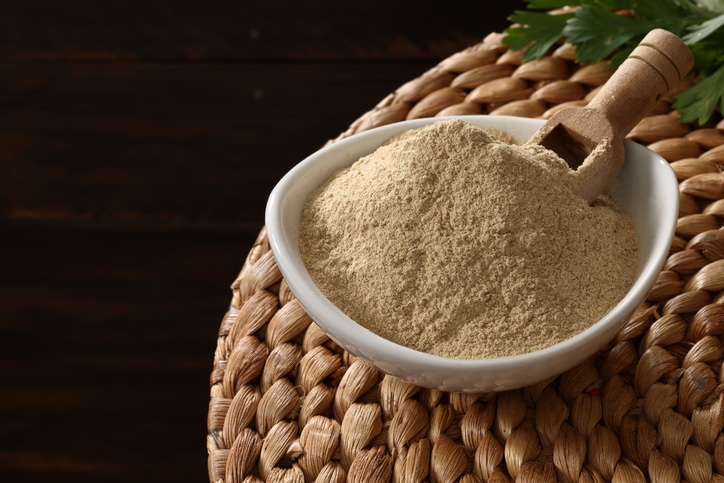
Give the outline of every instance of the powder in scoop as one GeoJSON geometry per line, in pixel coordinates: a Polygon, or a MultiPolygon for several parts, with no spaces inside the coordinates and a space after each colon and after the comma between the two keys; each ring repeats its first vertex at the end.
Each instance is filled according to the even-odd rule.
{"type": "Polygon", "coordinates": [[[308,197],[301,220],[300,251],[310,275],[327,298],[358,323],[385,338],[407,347],[442,356],[465,359],[503,357],[538,350],[569,338],[587,328],[617,304],[635,280],[638,241],[632,219],[604,195],[591,206],[575,192],[576,174],[557,155],[533,143],[518,145],[503,142],[490,133],[461,120],[444,120],[401,134],[347,168],[330,176],[308,197]]]}

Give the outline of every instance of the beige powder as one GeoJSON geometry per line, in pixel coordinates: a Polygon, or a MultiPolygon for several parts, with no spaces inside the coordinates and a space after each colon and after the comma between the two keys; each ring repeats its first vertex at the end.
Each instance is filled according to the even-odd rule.
{"type": "Polygon", "coordinates": [[[373,153],[330,177],[310,196],[304,208],[300,239],[301,254],[311,275],[324,294],[355,321],[389,340],[421,351],[463,359],[501,357],[541,349],[580,333],[613,307],[633,284],[637,262],[637,237],[632,220],[603,196],[592,207],[573,191],[577,179],[565,163],[553,153],[535,145],[512,146],[461,120],[446,120],[399,135],[373,153]]]}

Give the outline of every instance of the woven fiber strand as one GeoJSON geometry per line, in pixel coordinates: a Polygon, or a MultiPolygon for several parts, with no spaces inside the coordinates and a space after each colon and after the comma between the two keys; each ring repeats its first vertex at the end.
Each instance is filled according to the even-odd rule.
{"type": "MultiPolygon", "coordinates": [[[[499,393],[459,394],[421,388],[385,375],[340,349],[307,315],[288,288],[277,267],[263,227],[232,287],[232,304],[221,322],[211,378],[207,444],[210,481],[215,482],[510,482],[724,482],[724,373],[721,366],[724,355],[724,123],[719,116],[706,126],[681,125],[668,96],[629,135],[670,161],[679,179],[681,204],[676,233],[667,261],[647,299],[620,332],[598,355],[559,376],[527,388],[499,393]]],[[[455,54],[395,91],[350,126],[339,138],[382,125],[411,118],[455,114],[495,114],[545,118],[564,105],[584,105],[613,72],[610,64],[576,65],[572,46],[564,45],[540,60],[523,63],[521,52],[511,51],[501,44],[502,34],[491,34],[477,45],[455,54]]]]}

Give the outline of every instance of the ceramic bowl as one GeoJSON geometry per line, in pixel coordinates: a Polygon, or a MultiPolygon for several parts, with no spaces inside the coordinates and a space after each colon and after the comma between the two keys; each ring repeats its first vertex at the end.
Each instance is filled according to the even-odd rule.
{"type": "MultiPolygon", "coordinates": [[[[589,328],[573,337],[542,350],[503,358],[465,360],[441,357],[407,348],[380,337],[352,320],[328,300],[312,281],[302,261],[298,246],[300,219],[304,203],[308,196],[331,172],[351,164],[361,157],[370,153],[392,136],[403,131],[424,126],[443,118],[428,118],[391,124],[354,135],[329,145],[307,157],[287,173],[274,188],[268,200],[265,223],[271,247],[280,269],[290,288],[309,315],[333,340],[350,353],[368,362],[383,372],[420,386],[454,392],[494,392],[527,386],[555,376],[573,367],[600,350],[612,339],[642,302],[655,282],[668,254],[678,215],[678,182],[666,160],[642,146],[626,140],[626,159],[610,193],[620,208],[633,215],[639,239],[639,261],[635,283],[624,297],[610,312],[589,328]]],[[[544,122],[539,120],[501,116],[462,116],[465,121],[481,127],[505,130],[519,142],[529,139],[544,122]]]]}

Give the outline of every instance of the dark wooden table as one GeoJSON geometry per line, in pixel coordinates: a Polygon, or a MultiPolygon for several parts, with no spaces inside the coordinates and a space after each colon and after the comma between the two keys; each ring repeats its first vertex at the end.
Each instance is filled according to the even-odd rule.
{"type": "Polygon", "coordinates": [[[219,323],[230,299],[229,288],[262,224],[267,194],[286,170],[340,132],[394,89],[449,55],[507,27],[506,17],[523,3],[456,1],[433,6],[424,3],[374,0],[365,2],[294,1],[238,2],[178,0],[107,2],[42,1],[4,3],[0,25],[0,481],[207,481],[205,438],[209,377],[219,323]]]}

